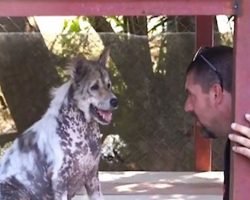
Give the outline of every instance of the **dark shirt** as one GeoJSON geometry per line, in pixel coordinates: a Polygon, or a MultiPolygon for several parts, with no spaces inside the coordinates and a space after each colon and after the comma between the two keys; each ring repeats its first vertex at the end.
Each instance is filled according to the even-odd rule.
{"type": "Polygon", "coordinates": [[[228,140],[225,147],[224,156],[224,191],[223,200],[229,200],[229,195],[230,179],[230,141],[228,140]]]}

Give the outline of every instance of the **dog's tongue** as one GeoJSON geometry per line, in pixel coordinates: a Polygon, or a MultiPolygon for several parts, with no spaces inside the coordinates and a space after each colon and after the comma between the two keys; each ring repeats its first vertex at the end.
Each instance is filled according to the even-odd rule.
{"type": "Polygon", "coordinates": [[[110,123],[112,119],[112,112],[108,111],[99,110],[99,113],[106,122],[110,123]]]}

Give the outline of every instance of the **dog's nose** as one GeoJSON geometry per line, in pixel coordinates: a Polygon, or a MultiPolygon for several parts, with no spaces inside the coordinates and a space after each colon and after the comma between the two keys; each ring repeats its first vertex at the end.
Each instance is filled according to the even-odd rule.
{"type": "Polygon", "coordinates": [[[110,105],[115,108],[118,106],[118,99],[116,98],[112,98],[110,101],[110,105]]]}

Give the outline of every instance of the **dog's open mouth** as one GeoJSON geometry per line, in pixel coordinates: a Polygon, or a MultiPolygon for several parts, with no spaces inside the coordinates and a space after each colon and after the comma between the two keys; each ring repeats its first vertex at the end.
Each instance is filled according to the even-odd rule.
{"type": "Polygon", "coordinates": [[[91,104],[90,109],[90,110],[92,113],[101,123],[108,124],[111,122],[112,118],[112,112],[108,110],[103,110],[99,109],[91,104]]]}

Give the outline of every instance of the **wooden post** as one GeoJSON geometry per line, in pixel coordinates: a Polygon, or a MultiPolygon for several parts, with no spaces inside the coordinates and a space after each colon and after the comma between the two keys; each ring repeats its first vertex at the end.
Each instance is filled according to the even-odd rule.
{"type": "Polygon", "coordinates": [[[195,125],[194,125],[195,143],[195,170],[198,171],[211,171],[211,140],[203,137],[201,134],[201,130],[199,126],[195,125]]]}
{"type": "MultiPolygon", "coordinates": [[[[202,137],[200,128],[195,123],[194,127],[195,141],[195,170],[198,171],[211,171],[212,161],[211,151],[212,147],[210,139],[204,138],[202,137]]],[[[213,23],[214,17],[212,16],[197,16],[196,19],[196,49],[197,49],[202,46],[212,46],[214,42],[214,38],[213,23]]]]}
{"type": "MultiPolygon", "coordinates": [[[[249,127],[249,123],[247,123],[244,117],[246,112],[250,113],[250,62],[250,39],[249,41],[250,26],[249,22],[250,16],[250,0],[242,0],[236,2],[240,3],[238,5],[237,17],[235,29],[235,35],[234,39],[235,43],[234,48],[235,52],[235,62],[234,81],[235,85],[234,92],[234,120],[238,123],[244,124],[249,127]]],[[[250,160],[242,156],[231,153],[230,192],[230,200],[245,200],[249,199],[250,183],[250,160]]]]}

